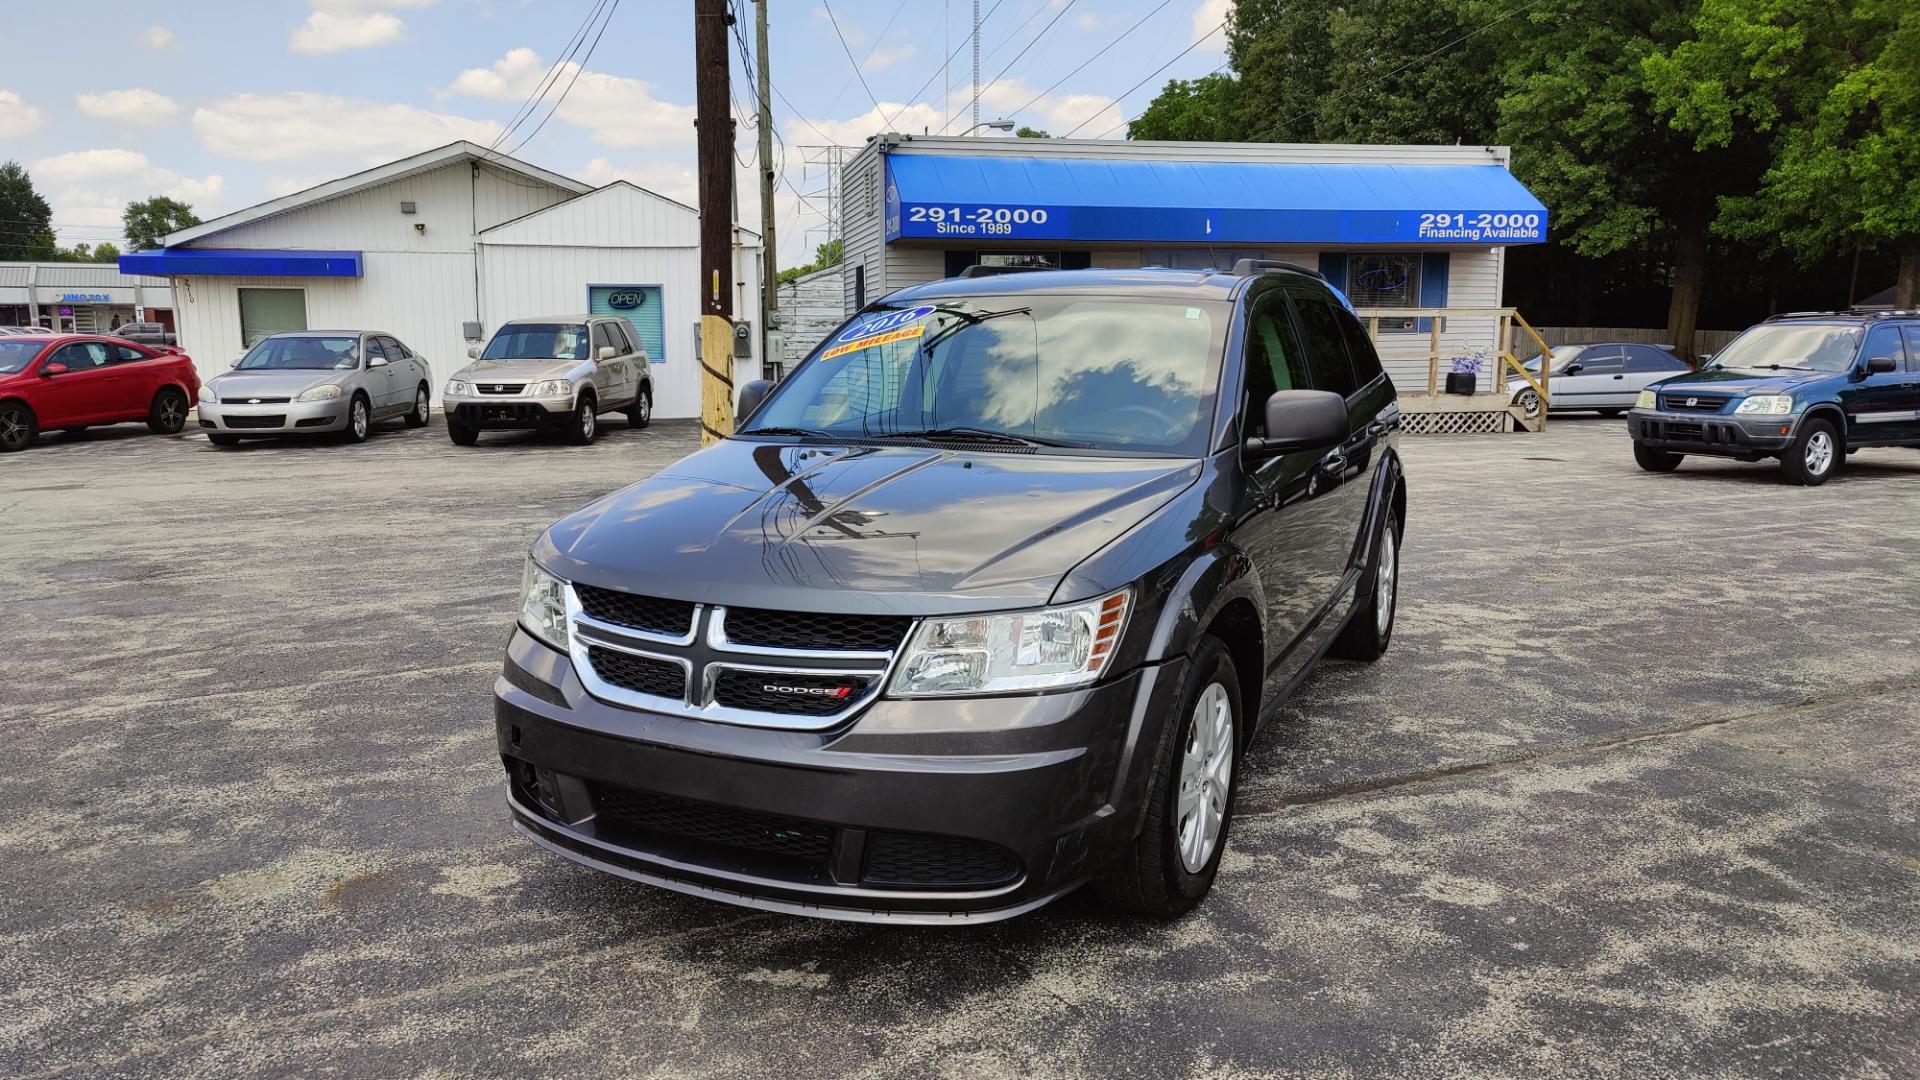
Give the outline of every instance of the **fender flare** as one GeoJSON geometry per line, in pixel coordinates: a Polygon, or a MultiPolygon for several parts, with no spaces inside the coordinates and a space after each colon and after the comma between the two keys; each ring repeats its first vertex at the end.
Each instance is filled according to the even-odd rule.
{"type": "MultiPolygon", "coordinates": [[[[1849,440],[1850,428],[1848,418],[1844,410],[1838,403],[1830,401],[1820,401],[1809,406],[1801,418],[1802,424],[1811,419],[1824,417],[1834,423],[1843,445],[1849,440]]],[[[1799,436],[1798,424],[1794,432],[1795,439],[1799,436]]]]}
{"type": "Polygon", "coordinates": [[[1193,559],[1170,589],[1147,647],[1147,662],[1156,663],[1191,652],[1198,638],[1229,603],[1245,598],[1255,610],[1264,642],[1267,616],[1256,565],[1242,550],[1225,544],[1206,549],[1193,559]]]}

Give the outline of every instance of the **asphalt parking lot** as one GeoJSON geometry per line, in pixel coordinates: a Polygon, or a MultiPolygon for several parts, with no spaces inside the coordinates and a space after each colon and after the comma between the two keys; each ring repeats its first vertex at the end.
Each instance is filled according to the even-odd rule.
{"type": "Polygon", "coordinates": [[[509,828],[487,694],[516,605],[522,552],[551,519],[691,451],[696,432],[684,421],[633,433],[617,422],[589,449],[510,435],[455,449],[437,418],[429,429],[383,425],[371,442],[216,450],[196,435],[161,439],[132,426],[54,438],[0,461],[0,596],[9,642],[0,710],[0,1076],[396,1076],[1910,1076],[1920,1072],[1920,452],[1870,450],[1825,488],[1781,486],[1771,466],[1690,462],[1673,476],[1638,472],[1621,421],[1556,420],[1546,435],[1406,440],[1411,492],[1398,637],[1379,666],[1328,664],[1255,747],[1219,886],[1200,911],[1172,925],[1128,921],[1079,896],[1007,924],[942,930],[844,925],[736,909],[598,875],[540,852],[509,828]]]}

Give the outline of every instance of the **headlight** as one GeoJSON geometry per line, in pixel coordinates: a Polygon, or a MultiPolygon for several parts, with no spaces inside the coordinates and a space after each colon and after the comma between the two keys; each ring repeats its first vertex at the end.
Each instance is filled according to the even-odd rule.
{"type": "Polygon", "coordinates": [[[529,633],[563,653],[569,650],[569,641],[564,582],[543,569],[528,555],[523,572],[523,598],[519,622],[529,633]]]}
{"type": "Polygon", "coordinates": [[[923,621],[910,643],[891,682],[890,693],[906,698],[1003,693],[1074,686],[1097,680],[1119,640],[1129,606],[1130,591],[1123,590],[1100,599],[1061,607],[1010,613],[934,618],[923,621]]]}
{"type": "Polygon", "coordinates": [[[336,399],[341,396],[341,388],[334,384],[325,384],[310,388],[299,395],[297,399],[300,402],[311,402],[331,400],[336,399]]]}
{"type": "Polygon", "coordinates": [[[455,379],[447,381],[443,392],[445,396],[462,397],[473,396],[472,386],[464,381],[455,379]]]}
{"type": "Polygon", "coordinates": [[[571,381],[564,379],[541,381],[527,386],[526,395],[536,397],[552,397],[571,396],[572,390],[571,381]]]}
{"type": "Polygon", "coordinates": [[[1634,407],[1640,409],[1657,409],[1657,396],[1655,391],[1651,389],[1642,389],[1638,394],[1634,407]]]}
{"type": "Polygon", "coordinates": [[[203,384],[198,392],[198,401],[212,403],[217,402],[217,396],[210,385],[203,384]]]}
{"type": "Polygon", "coordinates": [[[1794,401],[1790,395],[1757,395],[1744,398],[1734,411],[1738,414],[1760,414],[1777,415],[1791,413],[1794,401]]]}

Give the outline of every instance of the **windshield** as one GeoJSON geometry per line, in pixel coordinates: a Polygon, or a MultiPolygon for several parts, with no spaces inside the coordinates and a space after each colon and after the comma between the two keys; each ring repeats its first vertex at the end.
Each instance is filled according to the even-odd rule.
{"type": "MultiPolygon", "coordinates": [[[[1557,373],[1561,370],[1575,357],[1581,352],[1583,346],[1577,345],[1561,345],[1552,347],[1552,355],[1554,359],[1553,373],[1557,373]]],[[[1523,366],[1530,372],[1539,372],[1542,357],[1537,356],[1526,361],[1523,366]]]]}
{"type": "Polygon", "coordinates": [[[1782,368],[1839,372],[1851,369],[1861,341],[1860,328],[1826,324],[1774,324],[1754,327],[1742,334],[1714,357],[1708,367],[1749,370],[1782,368]]]}
{"type": "Polygon", "coordinates": [[[358,363],[358,342],[356,336],[282,336],[266,338],[255,345],[235,366],[235,370],[346,370],[356,368],[358,363]]]}
{"type": "Polygon", "coordinates": [[[1220,306],[1098,297],[994,296],[873,309],[856,317],[827,339],[779,388],[741,434],[776,428],[858,438],[931,432],[990,438],[996,435],[1078,447],[1195,456],[1204,455],[1220,354],[1214,319],[1226,316],[1220,306]]]}
{"type": "Polygon", "coordinates": [[[481,359],[496,360],[529,359],[562,359],[585,360],[588,355],[588,335],[586,326],[578,324],[540,323],[515,323],[500,328],[488,344],[481,359]]]}
{"type": "Polygon", "coordinates": [[[0,374],[14,374],[20,372],[43,348],[44,342],[38,341],[8,340],[4,337],[0,337],[0,374]]]}

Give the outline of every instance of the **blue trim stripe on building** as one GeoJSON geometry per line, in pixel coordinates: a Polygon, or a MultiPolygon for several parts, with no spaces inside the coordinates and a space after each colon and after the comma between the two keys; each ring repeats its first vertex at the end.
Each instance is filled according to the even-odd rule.
{"type": "Polygon", "coordinates": [[[362,277],[362,252],[354,251],[166,248],[123,254],[118,258],[121,273],[168,276],[362,277]]]}
{"type": "Polygon", "coordinates": [[[887,239],[1108,241],[1120,242],[1374,245],[1386,243],[1502,246],[1546,241],[1547,208],[1500,165],[1342,164],[1133,160],[893,153],[886,157],[887,239]]]}

